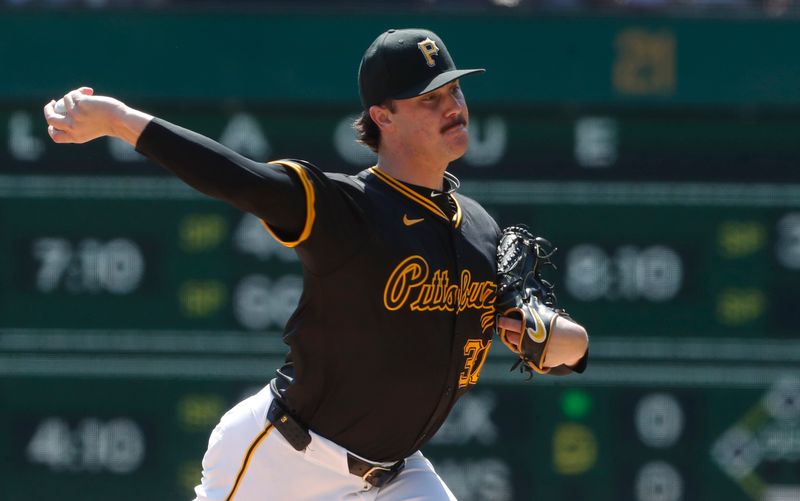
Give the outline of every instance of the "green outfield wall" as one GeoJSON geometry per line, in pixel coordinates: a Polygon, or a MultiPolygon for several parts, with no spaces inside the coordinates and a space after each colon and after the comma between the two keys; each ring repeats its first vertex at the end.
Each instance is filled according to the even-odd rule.
{"type": "Polygon", "coordinates": [[[271,12],[262,10],[236,13],[213,11],[1,12],[0,19],[0,99],[37,101],[82,83],[90,84],[105,92],[130,98],[202,100],[207,98],[289,103],[357,105],[356,76],[360,54],[377,34],[390,27],[426,26],[443,35],[459,66],[487,67],[487,75],[470,80],[466,87],[472,102],[506,106],[526,105],[661,106],[800,106],[800,60],[794,53],[800,42],[800,20],[686,19],[647,17],[551,17],[473,13],[390,14],[271,12]]]}

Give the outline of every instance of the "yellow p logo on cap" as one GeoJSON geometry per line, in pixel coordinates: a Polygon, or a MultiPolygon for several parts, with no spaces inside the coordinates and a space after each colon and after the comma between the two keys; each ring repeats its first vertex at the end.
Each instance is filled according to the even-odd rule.
{"type": "Polygon", "coordinates": [[[427,37],[426,39],[418,43],[418,47],[424,56],[429,67],[434,67],[436,63],[432,56],[438,55],[439,49],[434,41],[427,37]]]}

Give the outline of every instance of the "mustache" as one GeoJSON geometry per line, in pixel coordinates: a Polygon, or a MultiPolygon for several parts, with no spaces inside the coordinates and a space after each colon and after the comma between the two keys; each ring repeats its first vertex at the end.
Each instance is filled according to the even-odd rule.
{"type": "Polygon", "coordinates": [[[446,125],[441,129],[441,133],[443,133],[452,128],[461,125],[465,126],[467,125],[467,121],[463,116],[459,116],[454,120],[450,123],[446,125]]]}

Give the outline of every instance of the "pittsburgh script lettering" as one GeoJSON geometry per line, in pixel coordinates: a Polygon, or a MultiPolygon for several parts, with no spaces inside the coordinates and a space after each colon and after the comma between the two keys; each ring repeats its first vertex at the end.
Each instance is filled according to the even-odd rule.
{"type": "Polygon", "coordinates": [[[384,304],[389,311],[396,311],[406,305],[413,311],[453,311],[460,313],[467,309],[487,310],[481,315],[481,325],[484,330],[493,324],[496,284],[492,281],[474,281],[469,270],[462,270],[459,284],[451,284],[447,270],[436,270],[431,274],[427,260],[415,254],[403,260],[394,270],[387,281],[384,293],[384,304]]]}

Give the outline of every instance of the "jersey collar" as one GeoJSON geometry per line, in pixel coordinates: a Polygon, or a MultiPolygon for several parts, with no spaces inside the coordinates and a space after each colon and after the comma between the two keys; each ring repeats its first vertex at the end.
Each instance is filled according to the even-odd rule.
{"type": "Polygon", "coordinates": [[[434,196],[448,196],[455,206],[455,213],[451,218],[429,197],[419,193],[413,186],[398,180],[381,171],[376,165],[367,170],[380,180],[398,192],[434,214],[444,220],[453,223],[454,227],[460,227],[462,216],[462,211],[460,205],[454,195],[454,191],[459,187],[460,183],[455,176],[445,171],[444,181],[447,186],[446,191],[440,192],[436,190],[425,189],[434,196]]]}

